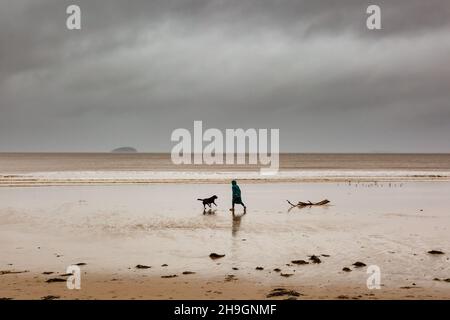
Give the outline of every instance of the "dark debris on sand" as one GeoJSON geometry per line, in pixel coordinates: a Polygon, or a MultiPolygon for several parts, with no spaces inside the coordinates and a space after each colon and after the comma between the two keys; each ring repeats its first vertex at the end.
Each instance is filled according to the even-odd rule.
{"type": "Polygon", "coordinates": [[[350,272],[353,270],[349,269],[351,268],[345,267],[341,270],[346,272],[350,272]]]}
{"type": "Polygon", "coordinates": [[[41,300],[53,300],[58,299],[61,297],[59,296],[48,295],[43,297],[42,296],[41,300]]]}
{"type": "Polygon", "coordinates": [[[259,266],[254,269],[258,270],[264,270],[264,268],[259,266]]]}
{"type": "Polygon", "coordinates": [[[225,278],[226,283],[227,282],[239,280],[234,276],[236,275],[229,274],[231,275],[227,275],[225,278]]]}
{"type": "Polygon", "coordinates": [[[174,274],[172,275],[166,275],[160,277],[162,278],[173,278],[178,277],[178,276],[174,274]]]}
{"type": "Polygon", "coordinates": [[[212,259],[217,259],[225,257],[225,254],[222,254],[212,253],[208,256],[212,259]]]}
{"type": "Polygon", "coordinates": [[[313,255],[311,256],[310,256],[309,260],[313,261],[311,262],[317,264],[318,264],[322,262],[319,257],[315,256],[317,255],[313,255]]]}
{"type": "Polygon", "coordinates": [[[84,266],[88,264],[83,262],[82,262],[81,263],[77,263],[74,265],[80,266],[84,266]]]}
{"type": "Polygon", "coordinates": [[[60,282],[64,282],[68,281],[66,279],[58,278],[51,278],[45,281],[48,283],[60,282]]]}
{"type": "Polygon", "coordinates": [[[147,269],[151,268],[151,266],[143,265],[139,264],[135,266],[135,268],[140,269],[147,269]]]}
{"type": "Polygon", "coordinates": [[[281,269],[277,268],[276,268],[272,270],[276,272],[281,272],[281,269]]]}
{"type": "Polygon", "coordinates": [[[293,290],[289,290],[284,288],[274,288],[270,293],[265,296],[268,298],[285,296],[294,297],[299,297],[301,294],[298,292],[293,290]]]}
{"type": "Polygon", "coordinates": [[[194,274],[197,272],[189,271],[185,271],[181,274],[185,275],[189,275],[194,274]]]}
{"type": "Polygon", "coordinates": [[[297,265],[305,265],[310,263],[304,260],[294,260],[290,262],[297,265]]]}
{"type": "Polygon", "coordinates": [[[283,277],[289,277],[293,276],[293,274],[283,273],[279,274],[283,277]]]}
{"type": "Polygon", "coordinates": [[[0,275],[11,274],[17,274],[30,272],[28,270],[20,271],[4,270],[0,270],[0,275]]]}
{"type": "Polygon", "coordinates": [[[449,282],[450,284],[450,278],[444,279],[435,278],[432,280],[437,281],[449,282]]]}
{"type": "Polygon", "coordinates": [[[353,266],[357,267],[358,268],[366,266],[366,264],[362,262],[358,261],[354,263],[353,262],[353,266]]]}
{"type": "Polygon", "coordinates": [[[429,253],[428,254],[440,255],[444,254],[444,252],[437,250],[431,250],[427,252],[429,253]]]}

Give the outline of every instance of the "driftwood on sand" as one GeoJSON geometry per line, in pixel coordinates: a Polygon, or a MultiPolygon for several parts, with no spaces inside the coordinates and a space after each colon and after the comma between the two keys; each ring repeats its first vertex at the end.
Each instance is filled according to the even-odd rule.
{"type": "Polygon", "coordinates": [[[292,207],[298,207],[315,206],[320,206],[325,205],[329,203],[330,203],[330,201],[326,199],[319,202],[313,203],[312,202],[308,200],[308,202],[302,202],[300,201],[296,204],[291,203],[288,199],[287,201],[292,207]]]}

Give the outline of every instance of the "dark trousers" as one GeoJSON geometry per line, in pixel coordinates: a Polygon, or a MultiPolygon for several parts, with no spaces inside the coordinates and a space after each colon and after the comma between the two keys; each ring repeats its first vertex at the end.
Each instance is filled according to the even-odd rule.
{"type": "Polygon", "coordinates": [[[235,204],[240,204],[245,207],[244,203],[242,201],[241,197],[238,196],[234,197],[233,196],[232,204],[233,208],[235,204]]]}

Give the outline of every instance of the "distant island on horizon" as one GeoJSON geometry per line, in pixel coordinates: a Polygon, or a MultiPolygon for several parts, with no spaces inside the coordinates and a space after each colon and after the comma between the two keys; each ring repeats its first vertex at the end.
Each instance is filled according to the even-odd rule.
{"type": "Polygon", "coordinates": [[[114,149],[110,152],[115,153],[138,153],[137,149],[136,149],[132,147],[121,147],[114,149]]]}

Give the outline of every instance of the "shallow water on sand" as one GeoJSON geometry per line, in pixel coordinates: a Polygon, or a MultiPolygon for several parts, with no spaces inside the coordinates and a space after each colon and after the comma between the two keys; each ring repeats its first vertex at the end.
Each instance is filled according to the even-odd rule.
{"type": "Polygon", "coordinates": [[[174,273],[190,270],[206,276],[225,275],[231,272],[263,282],[289,281],[271,270],[278,267],[285,273],[294,274],[298,281],[321,283],[347,281],[364,284],[367,277],[364,270],[336,277],[343,267],[359,261],[380,266],[385,286],[396,286],[414,281],[429,286],[438,285],[431,280],[436,277],[450,277],[448,256],[438,257],[428,255],[427,251],[435,248],[450,253],[450,182],[410,182],[406,183],[373,183],[257,184],[241,185],[243,200],[248,206],[246,215],[239,206],[234,217],[230,212],[231,187],[221,184],[198,185],[188,184],[162,184],[115,186],[78,186],[22,188],[2,188],[0,194],[0,269],[11,263],[18,269],[45,271],[49,269],[63,270],[72,263],[86,262],[90,272],[126,273],[138,263],[158,267],[150,270],[155,274],[174,273]],[[323,207],[290,208],[286,200],[293,202],[310,200],[314,202],[329,198],[331,204],[323,207]],[[308,259],[311,254],[324,255],[321,265],[287,266],[291,260],[308,259]],[[218,196],[218,207],[206,213],[197,198],[209,197],[214,194],[218,196]],[[226,254],[224,258],[212,261],[208,256],[212,252],[226,254]],[[256,266],[264,266],[264,271],[255,271],[256,266]]]}

